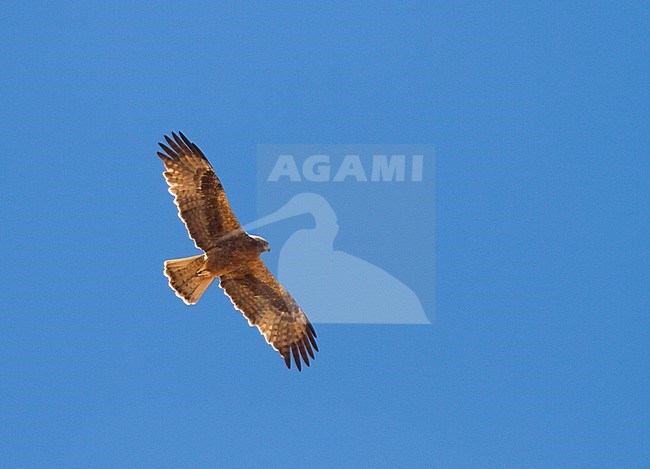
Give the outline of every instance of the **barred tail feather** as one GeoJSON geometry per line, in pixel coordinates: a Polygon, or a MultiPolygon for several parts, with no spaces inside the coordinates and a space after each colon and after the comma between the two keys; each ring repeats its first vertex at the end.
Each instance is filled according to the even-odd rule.
{"type": "Polygon", "coordinates": [[[206,257],[202,254],[192,257],[165,261],[164,267],[164,274],[169,280],[169,285],[184,302],[188,304],[195,304],[210,285],[215,277],[205,272],[200,272],[205,263],[206,257]]]}

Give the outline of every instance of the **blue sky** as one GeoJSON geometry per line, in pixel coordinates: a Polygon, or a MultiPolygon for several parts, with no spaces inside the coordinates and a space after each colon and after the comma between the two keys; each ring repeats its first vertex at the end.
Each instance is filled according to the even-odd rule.
{"type": "Polygon", "coordinates": [[[640,466],[649,464],[648,287],[650,208],[648,10],[641,2],[467,3],[342,3],[305,4],[133,2],[28,4],[8,2],[0,20],[0,132],[3,140],[2,309],[0,320],[0,457],[6,466],[286,466],[640,466]],[[320,352],[314,366],[300,374],[284,369],[282,362],[214,287],[197,306],[188,309],[170,291],[160,270],[165,259],[194,253],[162,179],[156,144],[164,133],[180,128],[213,160],[242,221],[256,218],[256,145],[266,143],[418,143],[436,146],[435,179],[435,217],[422,221],[421,236],[435,238],[435,274],[428,294],[435,295],[435,323],[429,326],[320,325],[320,352]]]}

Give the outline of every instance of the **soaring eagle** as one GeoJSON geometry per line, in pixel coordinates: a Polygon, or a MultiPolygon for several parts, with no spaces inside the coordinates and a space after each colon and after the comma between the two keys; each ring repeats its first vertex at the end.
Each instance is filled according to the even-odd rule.
{"type": "Polygon", "coordinates": [[[235,308],[241,311],[251,326],[256,326],[269,344],[280,353],[289,369],[292,355],[297,368],[301,371],[301,359],[309,366],[309,357],[314,358],[314,349],[318,351],[314,327],[289,293],[272,275],[260,258],[260,254],[269,250],[269,243],[260,237],[247,234],[236,218],[228,202],[223,186],[202,151],[180,132],[164,137],[168,145],[158,143],[165,153],[157,152],[167,170],[163,173],[178,209],[179,214],[197,248],[203,251],[201,255],[175,260],[167,260],[164,264],[164,272],[172,289],[186,304],[195,304],[217,276],[220,286],[231,300],[235,308]]]}

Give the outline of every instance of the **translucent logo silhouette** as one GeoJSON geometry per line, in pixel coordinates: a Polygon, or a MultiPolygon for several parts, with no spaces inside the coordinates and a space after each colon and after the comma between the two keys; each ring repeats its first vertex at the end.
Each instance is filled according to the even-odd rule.
{"type": "Polygon", "coordinates": [[[407,286],[389,273],[377,266],[350,253],[334,249],[333,244],[339,228],[335,211],[324,197],[316,193],[304,192],[293,196],[287,203],[276,211],[245,226],[247,231],[303,214],[311,214],[315,223],[314,228],[301,228],[290,235],[280,250],[277,271],[279,281],[290,291],[314,323],[375,323],[426,324],[430,323],[416,294],[407,286]]]}

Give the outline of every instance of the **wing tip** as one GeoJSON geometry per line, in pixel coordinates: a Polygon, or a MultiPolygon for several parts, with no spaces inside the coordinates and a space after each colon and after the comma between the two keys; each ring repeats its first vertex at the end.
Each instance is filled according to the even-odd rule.
{"type": "MultiPolygon", "coordinates": [[[[184,155],[194,155],[207,161],[207,158],[197,145],[192,142],[189,138],[187,138],[183,132],[179,130],[180,131],[171,131],[171,137],[166,134],[163,137],[169,146],[166,145],[160,142],[158,143],[161,147],[167,153],[166,160],[175,159],[179,158],[184,155]]],[[[165,162],[165,158],[161,157],[165,162]]]]}
{"type": "Polygon", "coordinates": [[[288,369],[291,369],[291,356],[290,356],[288,347],[279,350],[279,352],[284,360],[285,364],[288,369]]]}
{"type": "Polygon", "coordinates": [[[319,349],[316,340],[316,334],[315,330],[311,324],[312,323],[308,323],[307,334],[306,333],[309,342],[318,353],[319,349]]]}
{"type": "Polygon", "coordinates": [[[317,353],[319,349],[315,339],[315,332],[313,326],[307,321],[307,326],[303,331],[305,332],[293,342],[279,348],[276,348],[271,341],[267,338],[267,342],[275,348],[280,354],[284,360],[286,366],[289,370],[292,365],[292,360],[299,372],[302,371],[302,365],[311,366],[311,361],[315,360],[315,356],[314,349],[317,353]]]}
{"type": "MultiPolygon", "coordinates": [[[[161,147],[164,152],[164,156],[169,160],[179,158],[179,154],[177,154],[175,150],[173,150],[162,142],[158,142],[158,145],[161,147]]],[[[164,136],[168,143],[169,143],[168,137],[166,135],[164,136]]],[[[160,156],[162,154],[159,152],[156,153],[160,156]]]]}
{"type": "Polygon", "coordinates": [[[301,361],[298,352],[298,348],[296,344],[291,345],[291,351],[298,371],[302,371],[301,361]]]}
{"type": "MultiPolygon", "coordinates": [[[[167,155],[159,151],[156,152],[156,153],[159,158],[162,158],[160,159],[164,161],[163,162],[171,160],[171,158],[167,155]]],[[[159,144],[160,146],[160,143],[159,144]]]]}

